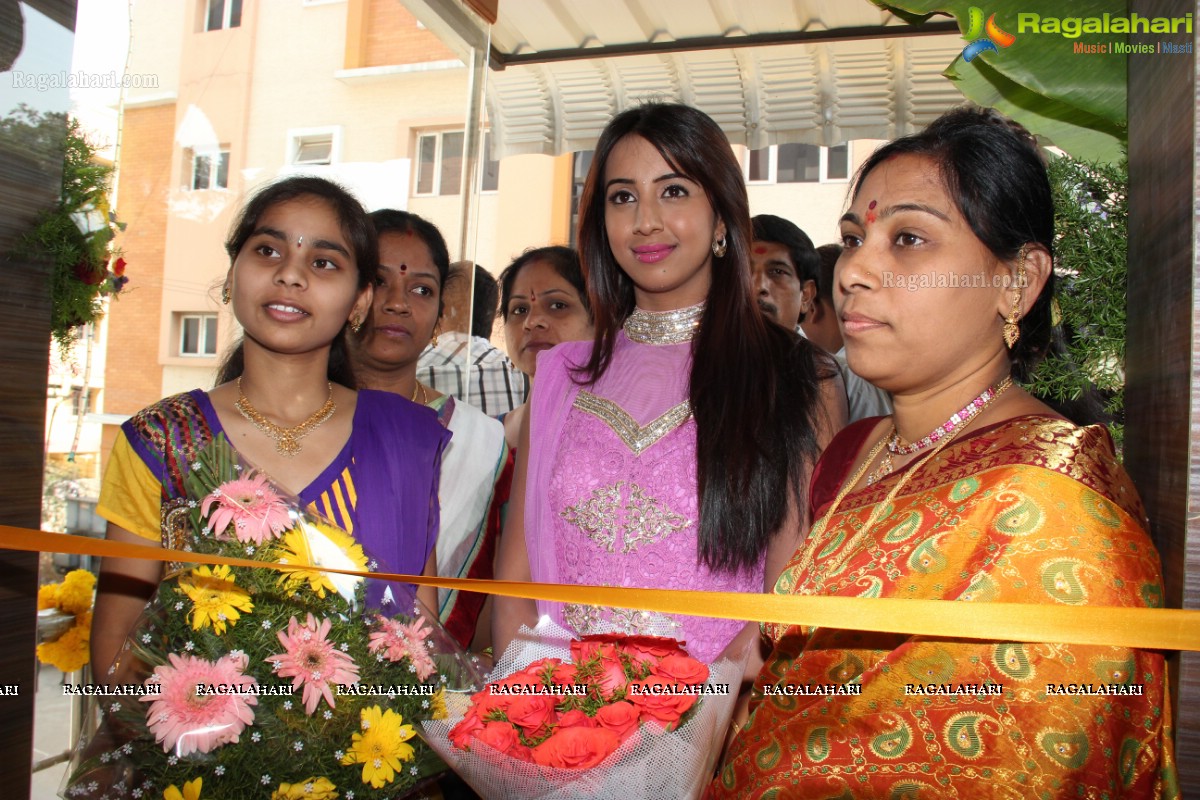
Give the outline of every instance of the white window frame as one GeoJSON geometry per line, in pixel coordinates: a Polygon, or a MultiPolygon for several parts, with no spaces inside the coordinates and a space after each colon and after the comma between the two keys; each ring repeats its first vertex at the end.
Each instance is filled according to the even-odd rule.
{"type": "Polygon", "coordinates": [[[187,183],[183,187],[185,191],[219,191],[228,189],[231,154],[228,147],[222,146],[214,150],[207,150],[200,152],[192,148],[187,148],[185,152],[188,175],[187,183]],[[209,163],[209,182],[207,186],[197,186],[197,163],[200,158],[208,159],[209,163]],[[220,162],[222,156],[226,163],[225,185],[217,184],[220,162]]]}
{"type": "MultiPolygon", "coordinates": [[[[204,14],[202,26],[203,31],[207,32],[219,30],[227,30],[233,27],[240,27],[241,21],[239,17],[238,26],[231,26],[232,9],[234,4],[234,0],[206,0],[204,7],[204,14]],[[221,24],[219,28],[210,28],[209,23],[211,7],[214,1],[223,3],[221,24]]],[[[243,0],[242,7],[242,12],[244,15],[246,2],[243,0]]]]}
{"type": "MultiPolygon", "coordinates": [[[[417,133],[413,160],[413,196],[421,197],[453,196],[459,193],[458,189],[450,193],[442,194],[440,185],[442,172],[441,168],[443,153],[443,137],[447,134],[464,134],[464,148],[466,143],[465,128],[422,131],[417,133]],[[436,137],[436,143],[434,157],[434,173],[431,191],[423,192],[419,190],[421,179],[421,149],[423,140],[436,137]]],[[[483,194],[493,194],[498,192],[499,174],[499,160],[492,161],[488,145],[492,135],[490,128],[482,132],[483,136],[481,165],[477,172],[476,190],[483,194]],[[483,189],[483,180],[486,164],[490,161],[496,164],[497,187],[493,189],[483,189]]],[[[463,162],[465,167],[466,159],[464,150],[463,162]]]]}
{"type": "Polygon", "coordinates": [[[179,313],[178,318],[178,335],[177,344],[178,356],[186,358],[216,358],[218,346],[219,326],[218,315],[207,313],[179,313]],[[198,320],[197,327],[197,352],[190,352],[184,349],[187,320],[198,320]],[[217,322],[217,330],[213,333],[212,352],[206,352],[208,344],[207,323],[209,319],[217,322]]]}
{"type": "MultiPolygon", "coordinates": [[[[779,145],[771,145],[767,148],[768,152],[768,177],[764,179],[750,180],[750,163],[752,150],[746,149],[742,164],[744,177],[748,185],[752,186],[763,185],[782,185],[778,180],[778,155],[779,145]]],[[[842,178],[828,178],[828,160],[830,147],[820,146],[819,155],[818,181],[795,181],[786,183],[799,185],[806,184],[846,183],[850,180],[853,151],[853,146],[851,142],[846,142],[847,160],[847,176],[842,178]]]]}
{"type": "Polygon", "coordinates": [[[341,146],[342,130],[341,126],[325,126],[294,129],[287,130],[287,147],[284,157],[285,164],[301,166],[315,166],[335,164],[341,162],[341,146]],[[317,161],[313,160],[303,161],[297,160],[300,147],[307,141],[316,141],[328,138],[330,142],[329,161],[317,161]]]}

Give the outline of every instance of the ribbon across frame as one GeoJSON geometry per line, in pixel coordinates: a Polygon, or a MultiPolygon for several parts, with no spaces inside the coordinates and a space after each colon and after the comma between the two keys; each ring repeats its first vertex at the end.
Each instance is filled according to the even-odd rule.
{"type": "MultiPolygon", "coordinates": [[[[1200,651],[1200,611],[1079,605],[992,603],[917,599],[787,595],[625,588],[434,577],[323,568],[319,571],[501,596],[556,602],[582,603],[674,614],[956,639],[1104,645],[1149,649],[1200,651]]],[[[251,560],[5,526],[0,526],[0,548],[18,550],[257,568],[288,569],[286,564],[251,560]]]]}

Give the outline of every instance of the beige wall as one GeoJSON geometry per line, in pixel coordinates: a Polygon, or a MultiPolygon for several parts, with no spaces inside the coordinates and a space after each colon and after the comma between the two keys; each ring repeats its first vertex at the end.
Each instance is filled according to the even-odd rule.
{"type": "MultiPolygon", "coordinates": [[[[462,196],[414,196],[415,167],[411,160],[419,133],[462,128],[467,98],[467,71],[435,43],[412,49],[430,35],[382,0],[355,0],[309,5],[293,0],[244,3],[241,26],[229,30],[202,32],[203,0],[135,5],[130,71],[158,73],[159,89],[130,92],[119,212],[132,228],[123,239],[142,263],[129,258],[138,298],[123,299],[113,328],[116,346],[129,347],[149,357],[114,361],[122,383],[109,382],[114,412],[129,413],[163,395],[211,383],[217,360],[178,356],[178,315],[187,312],[218,313],[220,352],[240,334],[229,310],[219,303],[219,285],[229,265],[222,246],[235,212],[252,189],[296,168],[289,166],[289,133],[301,129],[336,128],[339,143],[333,166],[304,169],[331,177],[353,188],[370,208],[389,206],[408,209],[433,221],[444,232],[453,258],[469,257],[496,273],[528,247],[567,243],[571,156],[514,155],[501,163],[499,191],[476,196],[472,253],[462,253],[462,196]],[[190,191],[190,162],[183,153],[187,146],[230,149],[229,188],[190,191]],[[396,30],[389,40],[371,27],[385,17],[396,30]],[[357,68],[346,69],[351,46],[357,47],[357,68]]],[[[774,213],[797,222],[818,244],[834,240],[849,182],[824,183],[750,186],[751,213],[774,213]]],[[[871,144],[857,143],[852,149],[852,170],[869,154],[871,144]]]]}

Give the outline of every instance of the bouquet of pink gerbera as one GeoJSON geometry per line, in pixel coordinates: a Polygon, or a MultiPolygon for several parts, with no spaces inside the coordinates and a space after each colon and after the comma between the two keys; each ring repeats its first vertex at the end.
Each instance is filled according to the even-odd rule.
{"type": "Polygon", "coordinates": [[[695,797],[709,776],[731,714],[742,673],[742,664],[727,659],[708,666],[689,656],[683,643],[668,637],[604,634],[576,639],[544,620],[532,637],[522,637],[512,644],[481,691],[451,710],[447,720],[424,722],[429,740],[447,762],[485,798],[650,797],[695,797]]]}
{"type": "Polygon", "coordinates": [[[306,510],[239,459],[221,436],[197,455],[187,477],[188,496],[164,523],[176,548],[262,561],[264,568],[171,565],[117,661],[127,683],[98,689],[99,727],[75,755],[62,792],[69,798],[304,798],[308,800],[395,798],[447,767],[416,735],[418,721],[444,715],[447,691],[473,691],[481,685],[480,673],[414,596],[373,609],[366,602],[366,580],[324,569],[374,570],[369,556],[350,534],[306,510]]]}

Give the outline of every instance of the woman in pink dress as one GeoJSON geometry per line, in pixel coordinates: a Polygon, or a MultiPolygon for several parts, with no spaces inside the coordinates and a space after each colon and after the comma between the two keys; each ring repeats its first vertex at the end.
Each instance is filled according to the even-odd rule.
{"type": "MultiPolygon", "coordinates": [[[[517,473],[497,565],[497,578],[594,585],[758,592],[770,587],[803,535],[806,477],[824,442],[844,424],[845,406],[836,366],[803,339],[765,321],[754,305],[750,275],[750,218],[742,171],[716,122],[692,107],[654,103],[625,111],[610,122],[599,140],[580,206],[579,244],[595,325],[595,341],[564,343],[538,356],[538,376],[518,448],[517,473]]],[[[496,598],[494,641],[502,649],[520,627],[546,615],[581,635],[602,630],[667,633],[687,642],[691,654],[708,661],[755,640],[755,628],[738,621],[652,614],[638,610],[496,598]]]]}

